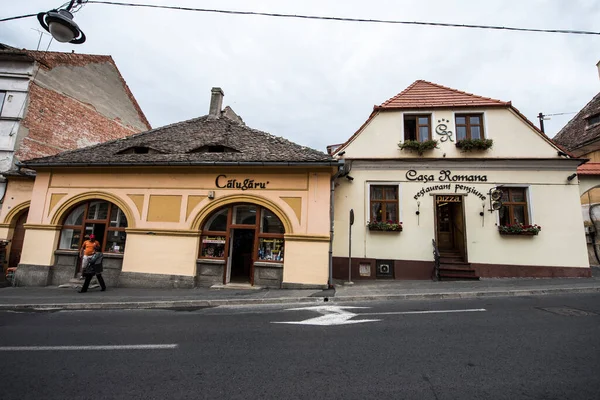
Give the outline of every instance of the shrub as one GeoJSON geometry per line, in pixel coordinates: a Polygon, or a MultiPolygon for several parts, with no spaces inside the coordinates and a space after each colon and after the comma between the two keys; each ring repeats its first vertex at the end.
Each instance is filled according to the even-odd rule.
{"type": "Polygon", "coordinates": [[[398,144],[399,148],[402,150],[414,151],[421,155],[426,151],[432,150],[437,147],[438,141],[436,140],[429,140],[421,142],[414,140],[406,140],[398,144]]]}

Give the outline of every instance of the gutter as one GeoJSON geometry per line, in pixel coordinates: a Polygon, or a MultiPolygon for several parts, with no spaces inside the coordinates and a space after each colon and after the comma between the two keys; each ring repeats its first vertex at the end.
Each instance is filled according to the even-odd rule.
{"type": "Polygon", "coordinates": [[[312,162],[308,161],[300,162],[271,162],[217,161],[199,161],[195,162],[189,161],[168,161],[146,162],[100,162],[96,163],[60,162],[38,162],[30,163],[24,162],[20,163],[16,162],[16,167],[24,167],[32,169],[43,167],[92,167],[121,166],[266,166],[264,167],[273,166],[336,166],[340,164],[336,159],[331,161],[324,161],[312,162]]]}
{"type": "Polygon", "coordinates": [[[331,177],[330,184],[330,235],[328,260],[329,264],[329,274],[328,285],[330,289],[334,288],[333,281],[333,259],[332,261],[333,253],[334,225],[334,201],[335,181],[340,177],[347,176],[349,173],[349,169],[344,159],[340,159],[337,164],[338,166],[338,171],[331,177]]]}

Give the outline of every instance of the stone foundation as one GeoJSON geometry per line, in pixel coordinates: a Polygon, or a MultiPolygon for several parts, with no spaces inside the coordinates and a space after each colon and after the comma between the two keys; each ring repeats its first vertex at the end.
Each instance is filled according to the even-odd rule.
{"type": "Polygon", "coordinates": [[[199,259],[197,262],[196,285],[200,287],[209,287],[215,284],[222,284],[224,275],[225,265],[225,261],[221,260],[199,259]]]}
{"type": "Polygon", "coordinates": [[[283,264],[279,263],[255,262],[254,265],[254,285],[259,286],[273,288],[281,288],[283,277],[283,264]]]}
{"type": "Polygon", "coordinates": [[[17,268],[16,275],[16,281],[15,286],[47,286],[50,284],[52,275],[52,266],[48,266],[25,264],[19,264],[17,268]]]}
{"type": "Polygon", "coordinates": [[[118,287],[139,288],[180,288],[189,289],[195,287],[195,277],[193,276],[170,275],[129,272],[120,272],[118,287]]]}

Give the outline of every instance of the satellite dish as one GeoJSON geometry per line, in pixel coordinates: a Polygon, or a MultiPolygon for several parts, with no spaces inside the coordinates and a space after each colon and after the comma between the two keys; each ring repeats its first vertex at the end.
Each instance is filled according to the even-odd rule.
{"type": "Polygon", "coordinates": [[[492,190],[490,195],[491,199],[495,201],[500,200],[503,194],[503,192],[502,191],[498,189],[493,189],[495,190],[492,190]]]}
{"type": "Polygon", "coordinates": [[[498,201],[492,201],[491,204],[491,208],[494,210],[499,210],[502,206],[503,205],[502,202],[498,201]]]}

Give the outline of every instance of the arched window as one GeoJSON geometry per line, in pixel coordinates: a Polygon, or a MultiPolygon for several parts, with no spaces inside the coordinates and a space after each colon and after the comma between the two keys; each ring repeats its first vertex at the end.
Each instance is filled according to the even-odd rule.
{"type": "Polygon", "coordinates": [[[251,204],[238,204],[224,207],[214,212],[207,220],[202,229],[200,252],[199,258],[210,258],[225,259],[228,255],[228,251],[235,230],[254,233],[248,237],[253,238],[252,251],[254,261],[263,261],[284,262],[284,237],[285,229],[280,219],[272,212],[266,208],[251,204]]]}
{"type": "Polygon", "coordinates": [[[115,253],[123,253],[125,248],[127,221],[126,217],[122,210],[115,205],[109,202],[101,200],[92,200],[77,206],[70,211],[64,220],[58,249],[75,250],[79,250],[86,236],[94,234],[96,239],[101,243],[104,252],[115,253]]]}

